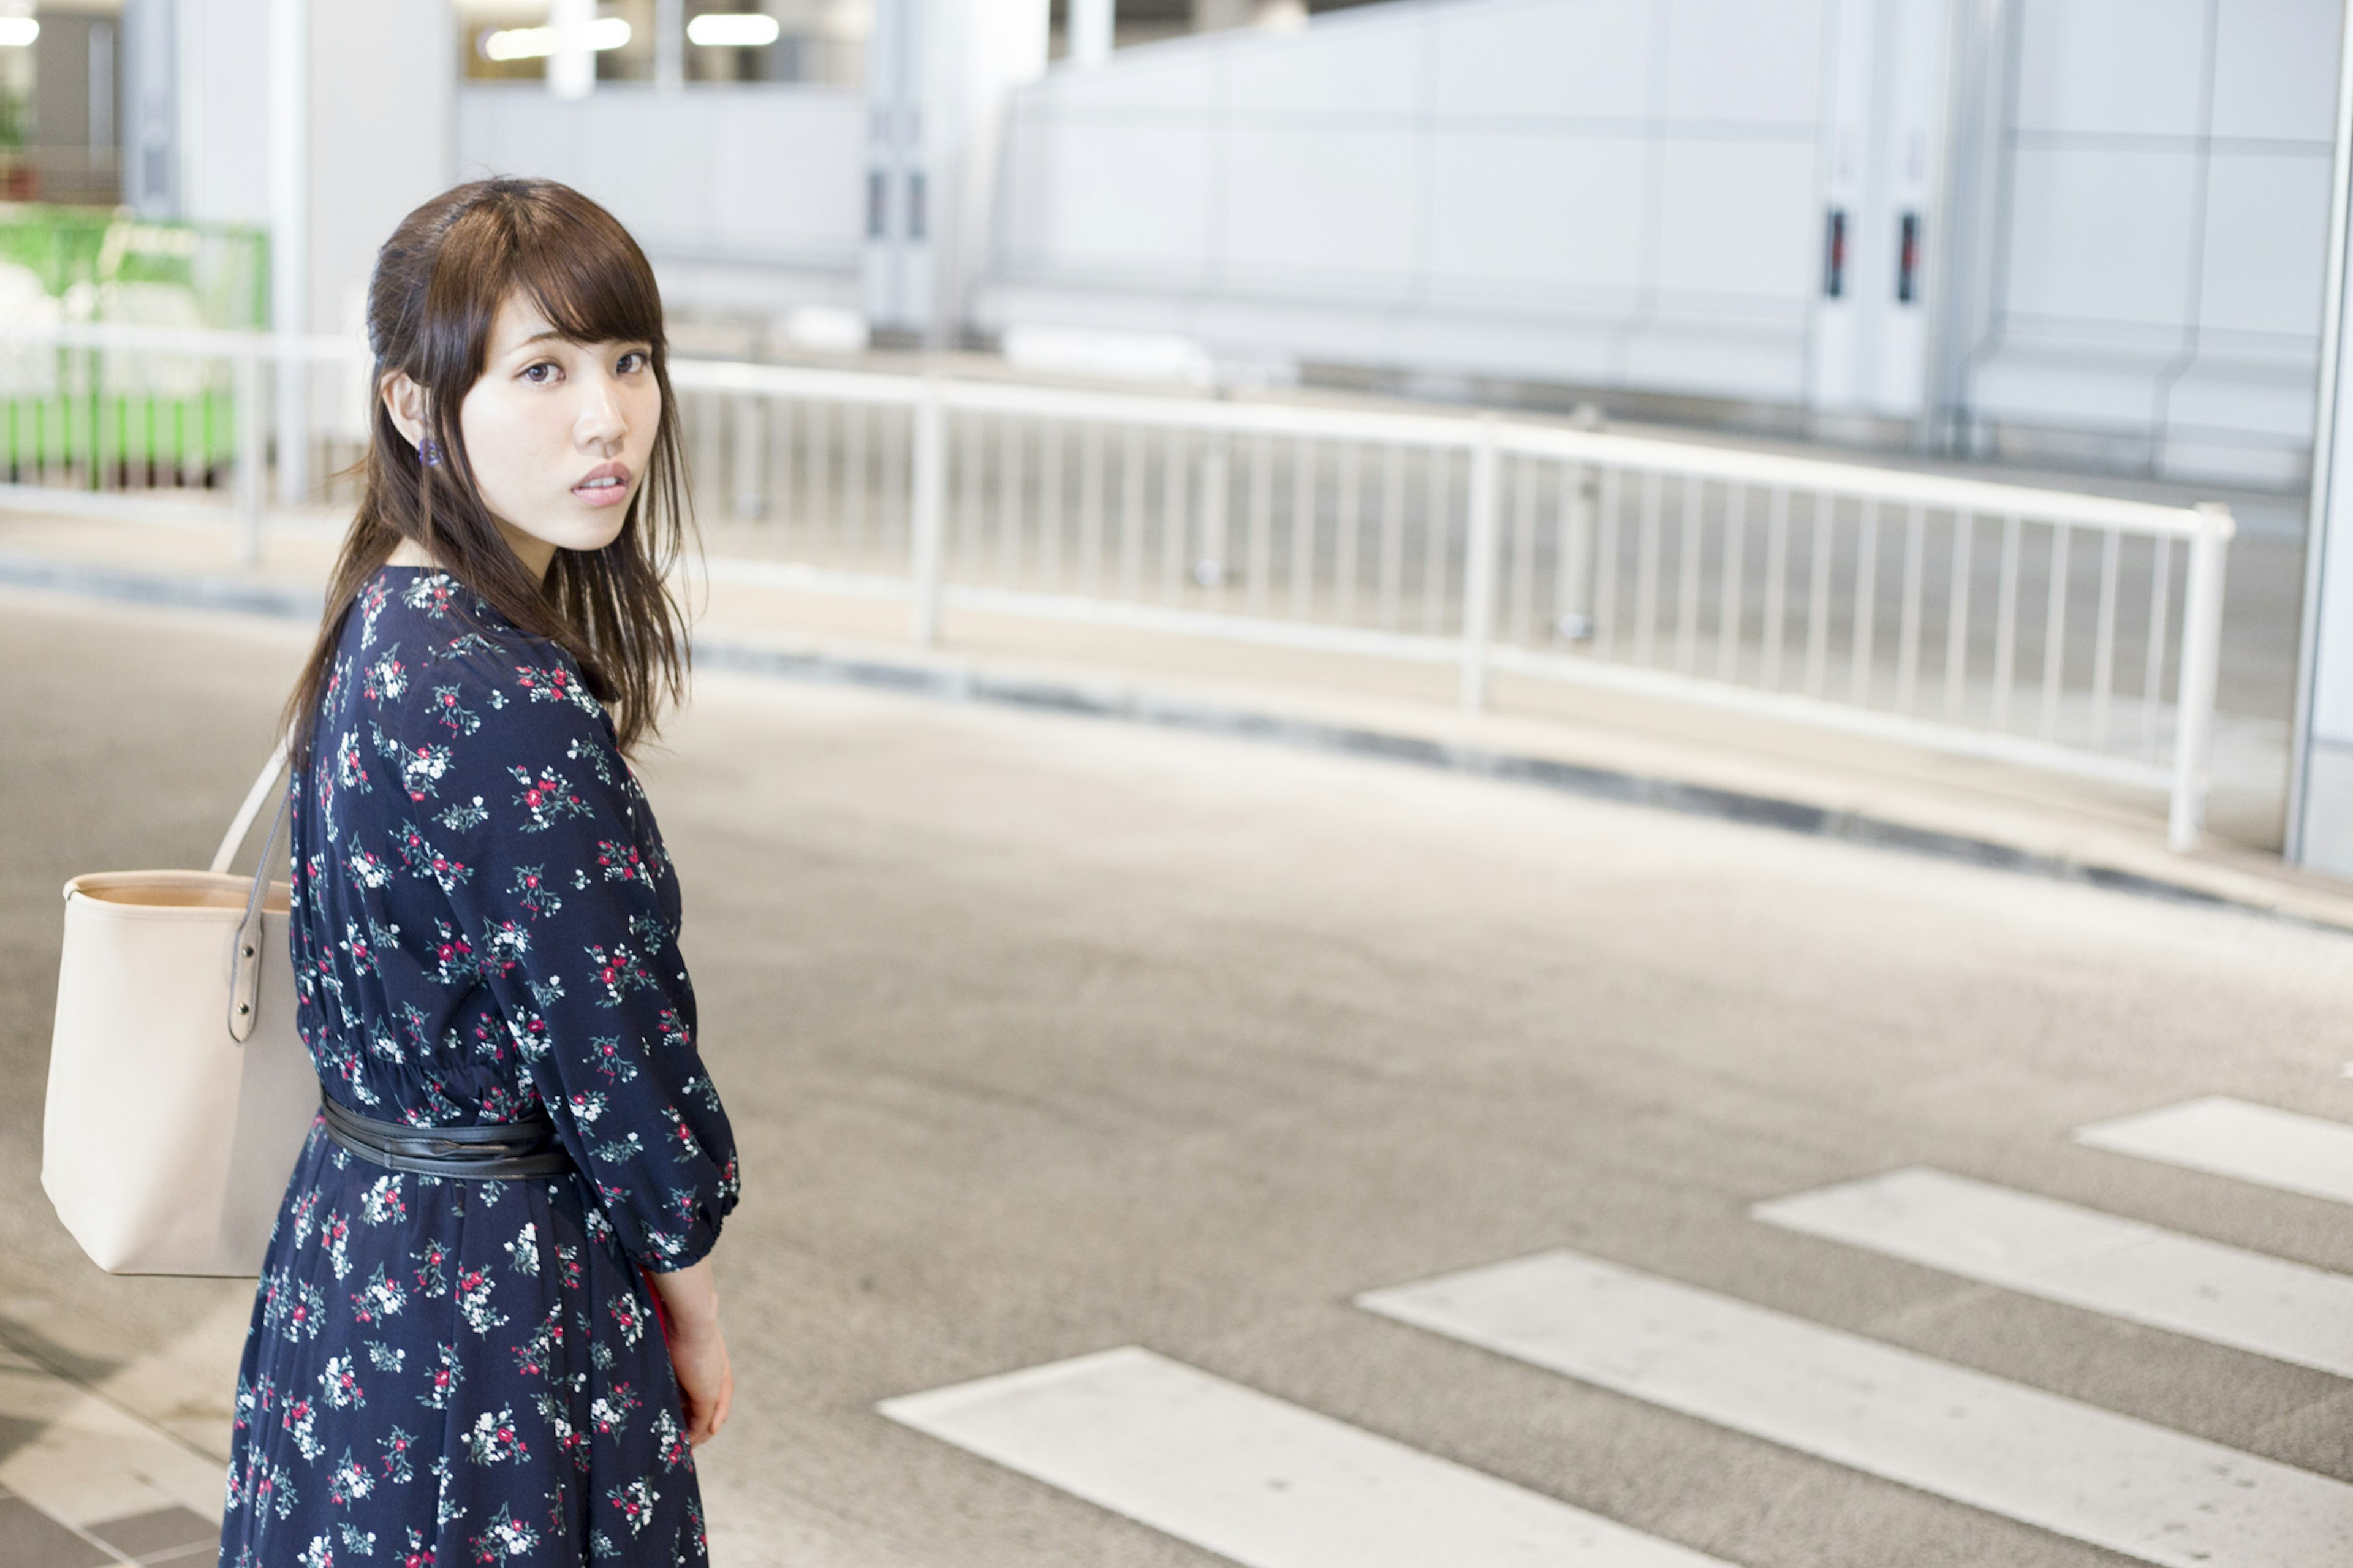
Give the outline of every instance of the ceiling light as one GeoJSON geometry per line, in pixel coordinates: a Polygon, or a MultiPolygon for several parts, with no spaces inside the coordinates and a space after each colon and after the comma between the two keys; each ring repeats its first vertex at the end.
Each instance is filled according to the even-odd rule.
{"type": "MultiPolygon", "coordinates": [[[[477,46],[484,58],[496,62],[550,57],[558,51],[560,31],[551,26],[484,31],[477,46]]],[[[586,27],[587,47],[597,52],[625,47],[633,36],[628,21],[617,17],[606,17],[587,24],[586,27]]]]}
{"type": "Polygon", "coordinates": [[[30,47],[39,34],[39,22],[32,16],[0,16],[0,47],[30,47]]]}
{"type": "Polygon", "coordinates": [[[755,13],[713,14],[699,16],[691,21],[687,29],[689,40],[697,46],[746,47],[764,47],[776,42],[781,29],[776,17],[755,13]]]}

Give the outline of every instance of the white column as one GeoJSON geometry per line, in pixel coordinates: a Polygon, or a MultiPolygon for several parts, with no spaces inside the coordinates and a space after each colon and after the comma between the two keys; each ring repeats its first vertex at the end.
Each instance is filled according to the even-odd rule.
{"type": "Polygon", "coordinates": [[[910,234],[913,183],[921,178],[923,0],[874,0],[866,58],[868,126],[865,204],[866,233],[863,264],[863,309],[871,323],[887,331],[921,331],[926,328],[929,298],[927,235],[910,234]]]}
{"type": "Polygon", "coordinates": [[[1972,364],[1994,321],[2004,258],[2007,151],[2012,34],[2019,24],[2013,0],[1952,0],[1946,48],[1945,104],[1934,176],[1936,184],[1926,211],[1927,317],[1924,333],[1925,408],[1915,426],[1914,449],[1925,453],[1958,451],[1967,428],[1972,364]]]}
{"type": "Polygon", "coordinates": [[[1042,75],[1048,63],[1049,0],[916,0],[923,31],[920,54],[922,175],[926,181],[932,296],[926,336],[934,346],[954,347],[962,334],[972,289],[986,265],[991,199],[1008,98],[1016,87],[1042,75]]]}
{"type": "Polygon", "coordinates": [[[2302,643],[2292,742],[2285,853],[2290,861],[2337,876],[2353,878],[2353,338],[2348,335],[2349,216],[2353,216],[2353,25],[2342,30],[2334,173],[2306,552],[2302,643]]]}
{"type": "MultiPolygon", "coordinates": [[[[310,218],[308,196],[310,134],[309,0],[270,0],[268,20],[270,326],[276,333],[301,334],[310,329],[310,218]]],[[[300,363],[288,361],[274,367],[279,503],[294,507],[308,500],[310,429],[307,378],[300,363]]],[[[238,408],[239,419],[259,418],[259,408],[238,408]]]]}
{"type": "Polygon", "coordinates": [[[1112,51],[1115,23],[1115,0],[1069,0],[1067,31],[1069,64],[1082,68],[1098,65],[1108,59],[1112,51]]]}
{"type": "Polygon", "coordinates": [[[174,0],[126,0],[121,21],[121,85],[122,111],[121,147],[124,202],[144,218],[163,219],[179,216],[178,153],[179,149],[178,55],[174,0]]]}
{"type": "MultiPolygon", "coordinates": [[[[314,2],[311,18],[311,100],[314,106],[308,141],[309,331],[358,335],[363,328],[364,293],[379,248],[409,210],[453,184],[458,12],[447,0],[370,0],[366,5],[314,2]],[[397,121],[405,127],[399,136],[383,135],[381,127],[397,121]]],[[[325,398],[333,372],[314,372],[319,389],[311,405],[314,421],[337,416],[353,436],[355,410],[325,398]]]]}
{"type": "Polygon", "coordinates": [[[596,67],[589,29],[595,19],[595,0],[549,0],[549,25],[556,33],[556,47],[547,62],[546,79],[550,92],[558,98],[574,99],[588,96],[594,89],[596,67]]]}

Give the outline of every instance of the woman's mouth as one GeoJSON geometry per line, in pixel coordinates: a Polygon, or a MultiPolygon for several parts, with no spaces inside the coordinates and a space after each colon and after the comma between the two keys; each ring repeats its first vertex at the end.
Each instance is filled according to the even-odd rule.
{"type": "Polygon", "coordinates": [[[617,463],[607,463],[597,467],[572,488],[572,493],[586,505],[606,506],[617,504],[627,499],[630,490],[630,471],[626,466],[617,463]]]}

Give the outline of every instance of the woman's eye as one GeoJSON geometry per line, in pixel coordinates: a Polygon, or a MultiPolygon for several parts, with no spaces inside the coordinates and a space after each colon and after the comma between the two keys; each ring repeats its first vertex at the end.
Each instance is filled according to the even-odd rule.
{"type": "Polygon", "coordinates": [[[644,369],[649,357],[642,352],[632,351],[622,355],[617,364],[617,373],[626,374],[644,369]]]}
{"type": "Polygon", "coordinates": [[[534,384],[543,384],[554,378],[557,373],[557,368],[552,363],[541,362],[526,368],[522,374],[523,378],[534,384]]]}

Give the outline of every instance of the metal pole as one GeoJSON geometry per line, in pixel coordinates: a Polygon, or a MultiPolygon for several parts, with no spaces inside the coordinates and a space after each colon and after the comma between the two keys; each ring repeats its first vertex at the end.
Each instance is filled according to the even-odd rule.
{"type": "Polygon", "coordinates": [[[596,0],[548,0],[548,24],[554,32],[554,52],[548,58],[544,80],[551,94],[558,99],[581,99],[592,93],[596,75],[591,29],[596,18],[596,0]]]}
{"type": "Polygon", "coordinates": [[[1108,59],[1113,50],[1114,29],[1114,0],[1071,0],[1068,8],[1066,60],[1073,67],[1083,68],[1097,66],[1108,59]]]}
{"type": "Polygon", "coordinates": [[[2204,821],[2212,722],[2217,689],[2225,549],[2235,527],[2227,507],[2203,502],[2197,508],[2200,526],[2189,546],[2183,619],[2181,660],[2177,687],[2175,750],[2168,820],[2168,847],[2178,853],[2195,847],[2204,821]]]}
{"type": "Polygon", "coordinates": [[[2353,215],[2353,4],[2341,9],[2330,205],[2306,542],[2297,680],[2292,710],[2287,794],[2283,853],[2287,861],[2339,875],[2348,875],[2348,791],[2345,783],[2344,658],[2348,616],[2327,614],[2330,601],[2347,602],[2327,588],[2346,579],[2348,539],[2353,539],[2352,488],[2353,391],[2347,384],[2348,252],[2353,215]]]}
{"type": "Polygon", "coordinates": [[[665,92],[676,91],[683,86],[685,76],[685,36],[684,0],[655,0],[655,83],[658,90],[665,92]]]}
{"type": "Polygon", "coordinates": [[[238,559],[244,565],[258,565],[260,557],[265,484],[260,353],[259,338],[249,336],[237,352],[234,365],[237,458],[235,479],[235,499],[239,541],[238,559]]]}
{"type": "Polygon", "coordinates": [[[945,484],[944,400],[937,381],[928,377],[914,411],[911,512],[911,574],[913,584],[913,640],[919,648],[934,647],[938,636],[942,579],[942,533],[945,484]]]}
{"type": "Polygon", "coordinates": [[[1476,713],[1485,705],[1487,679],[1486,659],[1494,596],[1498,528],[1498,465],[1494,414],[1481,415],[1472,453],[1461,638],[1461,703],[1465,713],[1476,713]]]}

